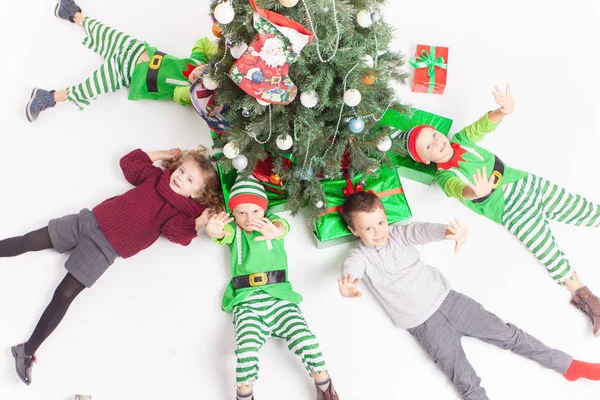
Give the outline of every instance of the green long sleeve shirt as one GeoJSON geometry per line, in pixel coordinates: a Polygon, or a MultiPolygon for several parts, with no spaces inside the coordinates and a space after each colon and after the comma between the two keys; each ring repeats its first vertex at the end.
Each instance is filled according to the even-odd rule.
{"type": "Polygon", "coordinates": [[[526,176],[526,172],[511,168],[505,165],[504,173],[498,187],[493,192],[486,200],[478,204],[465,198],[462,193],[468,183],[473,183],[472,177],[477,171],[485,166],[489,175],[494,169],[495,155],[487,150],[477,145],[486,135],[494,131],[499,124],[489,121],[488,112],[478,120],[453,136],[450,142],[454,150],[454,154],[450,162],[437,164],[436,173],[434,179],[447,196],[457,198],[474,211],[500,223],[504,210],[504,199],[503,186],[519,180],[526,176]]]}
{"type": "MultiPolygon", "coordinates": [[[[294,291],[291,284],[288,280],[288,266],[283,237],[268,241],[254,241],[256,237],[263,236],[260,232],[255,231],[247,232],[237,226],[234,221],[224,227],[229,234],[220,239],[212,239],[215,243],[228,246],[231,252],[231,273],[233,277],[278,270],[286,270],[286,278],[285,282],[239,289],[234,288],[231,279],[228,284],[222,299],[222,309],[227,312],[231,312],[234,306],[242,302],[255,292],[261,290],[276,298],[289,301],[298,305],[302,300],[302,296],[294,291]]],[[[286,220],[268,212],[265,216],[272,222],[281,222],[285,230],[284,237],[289,231],[289,225],[286,220]]]]}

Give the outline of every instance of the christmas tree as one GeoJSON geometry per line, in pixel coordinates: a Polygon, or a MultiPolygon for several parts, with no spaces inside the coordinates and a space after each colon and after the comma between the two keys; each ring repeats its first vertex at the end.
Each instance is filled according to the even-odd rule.
{"type": "Polygon", "coordinates": [[[394,29],[383,21],[384,1],[372,0],[213,0],[211,10],[215,23],[212,30],[219,38],[219,52],[202,77],[204,87],[216,89],[214,101],[223,107],[225,123],[214,144],[224,147],[224,156],[218,160],[226,171],[234,167],[242,174],[252,173],[259,161],[271,158],[270,184],[283,185],[288,198],[287,207],[295,213],[304,206],[314,218],[328,205],[319,179],[336,179],[361,173],[366,177],[377,172],[382,163],[387,163],[386,151],[392,146],[388,129],[375,127],[386,110],[392,107],[404,112],[404,107],[395,96],[391,86],[392,79],[403,84],[407,76],[403,70],[404,60],[402,54],[388,50],[394,29]]]}

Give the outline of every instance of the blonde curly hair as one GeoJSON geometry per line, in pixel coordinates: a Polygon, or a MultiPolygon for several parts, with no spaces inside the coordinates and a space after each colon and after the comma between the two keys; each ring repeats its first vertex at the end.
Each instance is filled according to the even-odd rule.
{"type": "Polygon", "coordinates": [[[208,157],[207,150],[204,146],[200,145],[197,150],[184,150],[176,157],[172,159],[163,161],[162,165],[165,169],[176,170],[180,166],[188,159],[194,160],[202,172],[205,185],[202,192],[193,200],[200,205],[206,206],[215,211],[219,212],[224,210],[224,202],[218,173],[215,167],[208,157]]]}

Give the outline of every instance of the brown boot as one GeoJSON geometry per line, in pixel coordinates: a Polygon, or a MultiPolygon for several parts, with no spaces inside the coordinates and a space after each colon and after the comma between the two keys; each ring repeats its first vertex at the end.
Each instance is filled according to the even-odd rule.
{"type": "Polygon", "coordinates": [[[593,325],[593,332],[596,337],[600,336],[600,299],[591,292],[587,286],[583,286],[577,290],[571,300],[571,304],[576,307],[589,317],[593,325]]]}
{"type": "Polygon", "coordinates": [[[330,381],[329,386],[327,390],[323,392],[316,384],[317,394],[317,400],[339,400],[339,398],[333,386],[333,384],[331,380],[330,381]]]}

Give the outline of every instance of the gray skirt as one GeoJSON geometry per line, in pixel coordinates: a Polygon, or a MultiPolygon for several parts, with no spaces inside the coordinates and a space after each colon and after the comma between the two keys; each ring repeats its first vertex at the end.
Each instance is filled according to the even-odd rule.
{"type": "Polygon", "coordinates": [[[66,270],[89,289],[95,282],[118,257],[118,253],[108,241],[99,227],[93,212],[88,209],[82,209],[79,213],[69,215],[49,221],[48,228],[51,241],[55,250],[60,253],[71,252],[70,256],[65,263],[66,270]]]}

